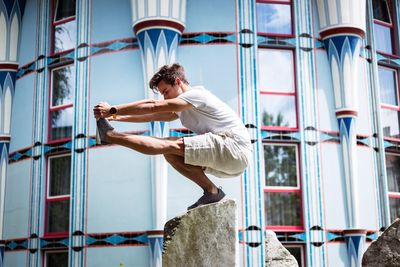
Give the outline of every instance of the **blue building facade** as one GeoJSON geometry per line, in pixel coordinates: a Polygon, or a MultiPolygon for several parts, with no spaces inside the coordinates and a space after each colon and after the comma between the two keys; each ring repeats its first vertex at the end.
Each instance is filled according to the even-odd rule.
{"type": "MultiPolygon", "coordinates": [[[[239,266],[262,266],[265,259],[264,230],[271,229],[296,258],[301,266],[359,266],[363,251],[400,213],[400,67],[399,44],[400,0],[394,0],[216,0],[116,0],[0,0],[0,196],[1,266],[161,266],[163,226],[166,221],[180,214],[202,194],[201,190],[170,167],[162,156],[147,156],[116,145],[95,145],[96,126],[91,110],[100,101],[117,104],[148,98],[160,98],[147,87],[148,78],[162,65],[178,62],[184,65],[190,85],[203,85],[231,106],[243,120],[253,139],[253,159],[242,176],[231,179],[210,178],[224,189],[228,197],[236,200],[238,207],[239,266]]],[[[138,135],[157,136],[184,136],[190,134],[178,121],[167,123],[113,123],[116,129],[138,135]]]]}

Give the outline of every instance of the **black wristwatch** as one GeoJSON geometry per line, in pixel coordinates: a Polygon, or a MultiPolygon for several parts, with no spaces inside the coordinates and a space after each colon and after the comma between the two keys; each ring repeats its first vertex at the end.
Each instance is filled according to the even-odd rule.
{"type": "Polygon", "coordinates": [[[111,115],[115,115],[117,112],[117,110],[115,106],[112,106],[109,111],[109,112],[111,115]]]}

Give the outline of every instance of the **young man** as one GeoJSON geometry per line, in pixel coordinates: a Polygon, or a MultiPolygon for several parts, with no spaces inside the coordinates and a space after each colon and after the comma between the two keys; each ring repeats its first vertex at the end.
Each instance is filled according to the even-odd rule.
{"type": "Polygon", "coordinates": [[[149,83],[150,88],[162,94],[165,100],[158,100],[148,99],[130,103],[111,106],[105,102],[101,102],[94,107],[94,112],[100,137],[102,142],[121,145],[149,155],[163,154],[165,158],[177,171],[197,184],[204,190],[203,196],[187,209],[191,209],[203,205],[220,201],[226,195],[223,191],[211,182],[205,173],[211,174],[220,177],[234,177],[242,174],[248,163],[251,153],[251,143],[247,130],[235,112],[223,102],[210,92],[201,87],[190,87],[185,75],[183,67],[177,64],[163,66],[152,78],[149,83]],[[113,120],[129,122],[171,121],[179,118],[185,127],[198,135],[187,137],[179,137],[159,138],[126,134],[115,131],[107,120],[113,120]]]}

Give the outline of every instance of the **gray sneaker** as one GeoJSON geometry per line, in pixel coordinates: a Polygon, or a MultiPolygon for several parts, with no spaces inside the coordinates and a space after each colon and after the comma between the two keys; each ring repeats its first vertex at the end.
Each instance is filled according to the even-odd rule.
{"type": "Polygon", "coordinates": [[[214,194],[209,192],[204,191],[204,193],[202,197],[195,203],[187,208],[190,210],[200,206],[213,203],[218,202],[224,198],[225,197],[225,193],[223,192],[221,188],[218,188],[218,193],[214,194]]]}
{"type": "Polygon", "coordinates": [[[101,144],[108,144],[110,143],[106,141],[106,135],[108,131],[111,131],[115,129],[110,125],[110,124],[107,119],[101,118],[97,120],[97,127],[99,135],[101,140],[101,144]]]}

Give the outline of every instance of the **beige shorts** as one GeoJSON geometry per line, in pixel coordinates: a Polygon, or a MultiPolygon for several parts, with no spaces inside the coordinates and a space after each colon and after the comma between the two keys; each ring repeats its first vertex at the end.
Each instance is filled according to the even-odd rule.
{"type": "Polygon", "coordinates": [[[184,137],[184,144],[185,148],[184,157],[184,162],[191,165],[203,167],[205,173],[213,175],[222,178],[235,177],[241,175],[247,166],[251,155],[251,151],[249,145],[245,145],[238,141],[235,137],[228,133],[221,133],[217,134],[209,133],[188,137],[184,137]]]}

